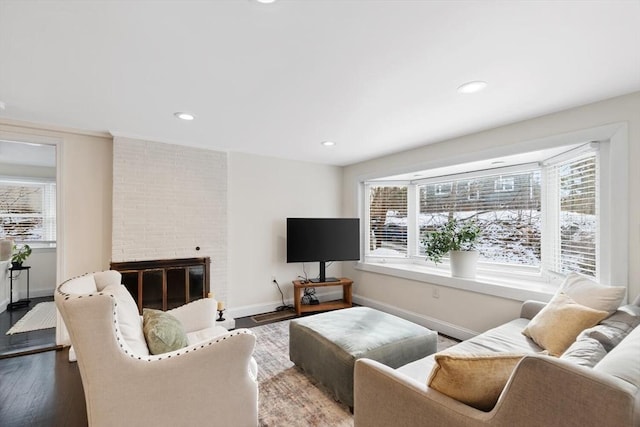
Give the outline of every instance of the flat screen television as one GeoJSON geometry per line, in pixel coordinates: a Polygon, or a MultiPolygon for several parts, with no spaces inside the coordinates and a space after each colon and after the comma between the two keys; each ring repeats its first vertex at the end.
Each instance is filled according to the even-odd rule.
{"type": "Polygon", "coordinates": [[[311,283],[339,281],[338,279],[325,276],[326,262],[335,261],[360,260],[360,224],[358,218],[287,218],[287,263],[304,262],[320,262],[320,273],[318,279],[312,279],[311,283]]]}

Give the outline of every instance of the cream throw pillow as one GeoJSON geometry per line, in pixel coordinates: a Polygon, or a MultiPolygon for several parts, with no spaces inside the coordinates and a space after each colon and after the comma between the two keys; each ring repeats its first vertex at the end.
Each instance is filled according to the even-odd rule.
{"type": "Polygon", "coordinates": [[[122,336],[134,354],[145,356],[150,354],[143,333],[142,324],[142,320],[139,314],[137,305],[133,298],[124,285],[118,284],[114,284],[104,288],[103,292],[113,294],[117,303],[116,310],[118,325],[122,336]]]}
{"type": "Polygon", "coordinates": [[[522,332],[526,336],[532,339],[541,347],[546,350],[552,355],[558,357],[573,343],[582,331],[595,325],[608,316],[608,312],[593,309],[579,304],[563,293],[559,293],[532,319],[522,332]]]}
{"type": "Polygon", "coordinates": [[[429,377],[428,386],[454,399],[480,410],[489,411],[494,407],[512,372],[518,362],[522,359],[523,355],[505,354],[496,353],[485,355],[461,354],[436,354],[434,358],[436,363],[429,377]]]}
{"type": "Polygon", "coordinates": [[[585,276],[575,273],[571,273],[566,278],[557,293],[563,293],[567,295],[579,304],[597,310],[606,311],[610,314],[616,311],[622,302],[626,293],[626,287],[604,286],[592,280],[585,276]]]}

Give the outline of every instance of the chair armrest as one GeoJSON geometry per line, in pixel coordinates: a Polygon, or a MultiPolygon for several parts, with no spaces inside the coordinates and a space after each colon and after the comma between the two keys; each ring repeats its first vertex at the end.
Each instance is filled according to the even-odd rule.
{"type": "MultiPolygon", "coordinates": [[[[93,420],[109,420],[109,425],[209,425],[214,419],[216,425],[236,425],[240,426],[257,425],[258,384],[251,374],[252,355],[255,345],[255,335],[248,329],[239,329],[209,340],[162,355],[139,357],[113,357],[93,366],[83,366],[83,373],[91,377],[82,383],[89,387],[92,398],[86,406],[93,420]],[[177,412],[170,408],[181,408],[177,412]],[[207,409],[203,411],[202,405],[206,405],[207,409]],[[184,414],[192,414],[185,418],[184,414]]],[[[83,364],[88,362],[79,358],[78,363],[83,364]]]]}
{"type": "Polygon", "coordinates": [[[216,317],[217,300],[210,298],[204,298],[189,303],[171,310],[167,311],[181,322],[186,332],[191,332],[203,329],[210,328],[217,326],[215,321],[216,317]]]}
{"type": "Polygon", "coordinates": [[[520,317],[525,318],[531,320],[540,311],[545,307],[546,303],[532,300],[528,300],[522,303],[520,317]]]}

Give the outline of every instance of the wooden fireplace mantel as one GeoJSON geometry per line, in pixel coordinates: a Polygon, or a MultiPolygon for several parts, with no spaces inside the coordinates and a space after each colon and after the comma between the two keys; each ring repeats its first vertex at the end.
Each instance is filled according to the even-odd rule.
{"type": "Polygon", "coordinates": [[[112,262],[110,269],[119,271],[122,275],[122,282],[132,295],[137,303],[140,314],[143,308],[150,308],[167,310],[178,307],[192,301],[206,297],[210,289],[210,258],[205,256],[200,258],[188,258],[134,261],[122,262],[112,262]]]}

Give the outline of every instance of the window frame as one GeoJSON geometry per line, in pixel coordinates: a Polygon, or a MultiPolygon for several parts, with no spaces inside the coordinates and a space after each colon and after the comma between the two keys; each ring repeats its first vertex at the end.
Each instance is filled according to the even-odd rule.
{"type": "MultiPolygon", "coordinates": [[[[365,210],[362,197],[365,193],[364,182],[386,176],[411,176],[423,171],[488,160],[502,156],[512,156],[537,150],[549,149],[592,141],[601,141],[600,159],[599,242],[599,282],[606,285],[627,286],[628,280],[628,184],[628,126],[626,121],[563,134],[460,154],[452,152],[450,156],[444,156],[409,167],[395,167],[356,177],[359,197],[356,207],[362,218],[365,210]],[[611,219],[615,205],[615,222],[611,219]]],[[[418,263],[409,258],[395,259],[388,258],[374,259],[365,256],[363,241],[363,257],[354,267],[359,270],[454,288],[521,301],[527,299],[549,300],[563,279],[562,275],[540,276],[524,269],[516,278],[511,271],[492,270],[480,262],[477,279],[473,280],[455,278],[451,277],[446,262],[436,268],[418,263]]],[[[366,228],[363,222],[363,235],[366,228]]]]}

